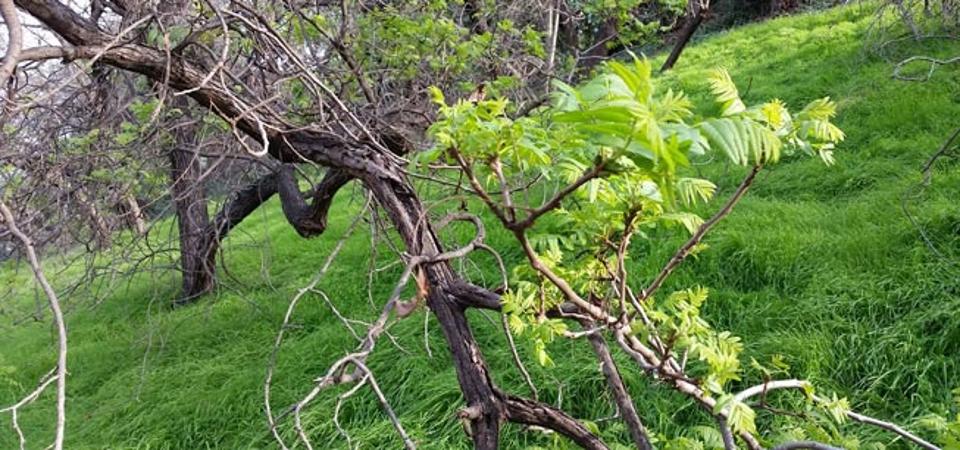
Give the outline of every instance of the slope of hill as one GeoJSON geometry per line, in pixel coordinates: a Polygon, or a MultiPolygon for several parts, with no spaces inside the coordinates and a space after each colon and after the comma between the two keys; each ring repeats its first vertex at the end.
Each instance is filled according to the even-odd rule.
{"type": "MultiPolygon", "coordinates": [[[[798,156],[763,175],[740,208],[706,240],[711,249],[679,270],[668,288],[702,284],[713,292],[706,314],[715,324],[744,338],[747,357],[763,360],[782,353],[793,376],[809,378],[822,390],[847,396],[856,409],[911,425],[922,415],[950,407],[950,389],[960,386],[960,174],[953,158],[937,162],[931,184],[922,187],[920,167],[960,123],[960,70],[941,66],[926,83],[912,83],[891,79],[892,62],[866,52],[865,36],[872,21],[869,8],[854,5],[824,12],[774,20],[719,34],[689,48],[667,81],[705,102],[704,72],[720,64],[729,69],[749,101],[779,97],[794,107],[826,94],[840,103],[838,123],[849,136],[837,152],[837,165],[829,168],[798,156]]],[[[85,289],[99,295],[73,299],[68,324],[71,340],[67,443],[70,448],[272,448],[263,411],[263,381],[277,331],[290,299],[316,272],[361,205],[356,191],[339,196],[329,232],[320,238],[304,242],[284,222],[275,201],[244,223],[226,245],[227,272],[220,292],[194,306],[169,311],[164,304],[176,291],[177,277],[164,270],[85,289]]],[[[454,415],[463,402],[439,332],[420,311],[392,328],[396,345],[384,340],[369,363],[406,428],[423,448],[464,448],[468,444],[454,415]]],[[[328,365],[356,344],[319,294],[308,294],[300,304],[277,359],[272,402],[277,410],[301,397],[328,365]]],[[[530,367],[544,400],[561,404],[579,418],[596,421],[605,438],[630,442],[617,421],[599,420],[613,413],[602,379],[583,341],[556,344],[555,368],[530,367]]],[[[0,406],[30,390],[55,361],[50,328],[46,321],[10,325],[34,303],[34,291],[22,287],[20,303],[5,305],[0,326],[0,406]]],[[[361,319],[375,317],[366,292],[370,254],[369,234],[361,232],[350,238],[338,260],[317,286],[344,315],[361,319]]],[[[649,388],[647,379],[632,370],[624,370],[641,414],[654,431],[673,436],[688,432],[682,426],[707,422],[707,418],[664,390],[649,388]]],[[[401,445],[371,394],[363,391],[342,404],[338,422],[362,448],[395,448],[401,445]]],[[[497,317],[471,316],[498,382],[510,391],[525,392],[524,384],[504,350],[497,317]]],[[[324,448],[346,448],[332,420],[337,401],[336,392],[326,392],[303,417],[307,432],[324,448]]],[[[52,437],[52,394],[23,410],[20,421],[33,447],[52,437]]],[[[940,56],[960,54],[956,41],[902,42],[887,48],[892,58],[917,54],[940,56]]],[[[637,257],[642,274],[651,275],[669,256],[681,237],[666,236],[637,257]]],[[[506,448],[563,445],[562,441],[509,426],[503,443],[506,448]]],[[[743,174],[717,164],[698,167],[729,192],[743,174]]],[[[398,273],[394,267],[373,276],[374,303],[386,298],[398,273]]],[[[5,283],[29,283],[28,275],[6,267],[0,274],[5,283]]],[[[860,437],[900,448],[889,436],[861,428],[860,437]]],[[[0,431],[0,448],[16,447],[14,431],[6,425],[0,431]]],[[[64,286],[74,274],[69,268],[53,277],[64,286]]],[[[509,241],[494,232],[493,240],[509,241]]]]}

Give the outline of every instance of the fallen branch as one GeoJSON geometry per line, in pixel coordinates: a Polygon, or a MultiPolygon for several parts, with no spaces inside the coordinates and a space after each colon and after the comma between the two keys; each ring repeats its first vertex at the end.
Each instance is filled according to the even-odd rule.
{"type": "Polygon", "coordinates": [[[940,66],[952,64],[960,62],[960,56],[947,59],[941,59],[925,56],[913,56],[903,60],[896,64],[893,70],[892,78],[903,81],[911,81],[924,82],[930,80],[938,67],[940,66]],[[900,74],[906,65],[917,61],[923,61],[929,63],[929,67],[927,73],[923,76],[908,76],[900,74]]]}
{"type": "MultiPolygon", "coordinates": [[[[331,251],[320,270],[306,286],[298,291],[288,306],[283,322],[278,332],[270,358],[264,383],[264,405],[270,431],[282,449],[288,449],[276,428],[277,424],[273,414],[270,400],[271,396],[271,386],[277,355],[286,330],[295,308],[299,301],[306,293],[311,291],[321,280],[332,264],[334,260],[341,250],[346,241],[352,234],[362,217],[362,213],[357,216],[344,234],[331,251]]],[[[348,322],[344,322],[349,330],[353,331],[348,322]]]]}

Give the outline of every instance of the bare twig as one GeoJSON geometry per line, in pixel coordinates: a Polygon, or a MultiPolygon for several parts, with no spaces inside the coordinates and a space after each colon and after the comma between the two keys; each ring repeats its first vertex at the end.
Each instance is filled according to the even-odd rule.
{"type": "Polygon", "coordinates": [[[501,314],[501,320],[503,329],[506,336],[513,360],[515,366],[519,369],[524,380],[531,392],[532,398],[539,401],[539,393],[528,371],[522,361],[517,350],[512,333],[510,329],[506,314],[501,314]]]}
{"type": "Polygon", "coordinates": [[[396,430],[401,437],[407,450],[415,450],[416,446],[402,426],[396,414],[390,405],[382,391],[377,383],[372,371],[362,363],[355,362],[367,375],[370,385],[382,407],[396,430]]]}
{"type": "MultiPolygon", "coordinates": [[[[289,304],[282,324],[275,340],[268,365],[264,385],[264,405],[270,430],[278,444],[284,449],[288,448],[277,430],[270,400],[271,392],[271,385],[278,352],[290,320],[297,304],[303,296],[317,285],[328,270],[350,236],[360,222],[363,214],[359,213],[347,230],[331,251],[321,268],[311,281],[303,288],[299,290],[289,304]]],[[[348,329],[353,330],[349,323],[345,322],[348,329]]]]}
{"type": "Polygon", "coordinates": [[[851,411],[846,411],[846,416],[851,419],[857,422],[878,427],[896,434],[922,448],[929,450],[941,450],[940,448],[900,427],[899,425],[851,411]]]}
{"type": "Polygon", "coordinates": [[[688,241],[682,246],[678,250],[649,286],[641,293],[640,300],[646,300],[654,293],[684,259],[688,256],[690,252],[714,226],[730,213],[734,207],[743,197],[751,185],[762,166],[758,165],[752,167],[750,171],[733,194],[716,214],[708,220],[704,222],[688,241]]]}
{"type": "Polygon", "coordinates": [[[948,65],[960,62],[960,56],[947,59],[940,59],[927,56],[913,56],[903,60],[896,64],[893,70],[892,77],[898,80],[905,81],[917,81],[922,82],[930,80],[936,70],[939,66],[948,65]],[[918,61],[929,63],[928,71],[922,76],[910,76],[901,74],[905,66],[909,64],[918,61]]]}
{"type": "Polygon", "coordinates": [[[62,450],[65,433],[66,411],[67,340],[67,332],[59,300],[54,290],[46,278],[38,258],[31,238],[21,231],[17,225],[11,211],[4,202],[0,200],[0,213],[8,230],[22,243],[30,266],[38,283],[42,288],[47,298],[53,317],[58,336],[58,360],[56,370],[57,392],[57,415],[55,440],[53,446],[54,450],[62,450]]]}

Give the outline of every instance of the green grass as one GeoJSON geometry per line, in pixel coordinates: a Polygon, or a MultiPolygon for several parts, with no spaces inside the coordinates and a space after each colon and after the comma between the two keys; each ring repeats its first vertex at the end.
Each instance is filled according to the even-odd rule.
{"type": "MultiPolygon", "coordinates": [[[[838,165],[828,168],[806,157],[795,157],[763,174],[743,204],[706,241],[712,249],[681,267],[665,288],[679,288],[699,284],[712,289],[705,315],[719,328],[731,330],[746,341],[745,360],[784,354],[794,376],[810,378],[821,390],[847,396],[858,410],[911,425],[920,416],[949,407],[949,390],[960,384],[960,170],[948,159],[938,164],[932,186],[918,192],[921,165],[959,123],[960,74],[955,67],[941,67],[928,83],[906,83],[890,79],[891,63],[863,52],[870,11],[852,6],[820,13],[775,20],[716,35],[687,50],[668,81],[706,104],[704,73],[719,64],[728,67],[750,103],[778,96],[794,108],[827,94],[840,103],[838,123],[849,136],[837,153],[838,165]],[[901,208],[906,197],[909,209],[943,257],[935,256],[901,208]]],[[[275,201],[247,220],[227,242],[225,256],[229,271],[219,292],[192,307],[168,310],[164,303],[175,294],[180,280],[168,271],[152,271],[110,284],[85,287],[69,300],[68,448],[273,448],[263,415],[262,385],[272,344],[289,299],[312,277],[359,207],[354,196],[340,195],[327,234],[305,242],[286,225],[275,201]]],[[[405,426],[423,448],[465,448],[468,443],[454,415],[463,402],[438,328],[430,321],[429,345],[434,357],[425,354],[422,311],[396,325],[392,331],[403,350],[383,339],[369,363],[405,426]]],[[[332,362],[354,347],[354,341],[317,295],[302,301],[277,362],[273,404],[277,410],[301,397],[332,362]]],[[[0,335],[0,404],[6,405],[30,389],[54,365],[54,336],[47,320],[11,325],[32,310],[35,298],[27,272],[9,267],[0,272],[3,283],[21,285],[19,297],[5,299],[0,335]]],[[[561,342],[550,348],[557,368],[530,367],[545,400],[562,406],[581,419],[608,417],[613,410],[586,342],[561,342]]],[[[361,232],[349,240],[338,261],[319,286],[345,315],[368,319],[376,315],[366,299],[369,235],[361,232]]],[[[674,437],[709,419],[675,394],[655,386],[626,363],[623,371],[644,419],[652,429],[674,437]]],[[[396,448],[401,444],[370,393],[364,390],[344,404],[339,421],[362,448],[396,448]]],[[[494,321],[472,312],[471,319],[497,382],[512,392],[526,393],[494,321]]],[[[328,391],[305,413],[304,422],[317,448],[346,448],[331,420],[338,391],[328,391]]],[[[52,436],[52,391],[22,411],[21,422],[33,447],[47,444],[52,436]]],[[[633,251],[638,279],[648,279],[666,261],[683,236],[663,235],[633,251]]],[[[714,164],[698,167],[728,194],[743,175],[741,170],[714,164]]],[[[551,439],[507,425],[503,447],[551,446],[551,439]]],[[[915,44],[904,41],[895,54],[960,55],[958,43],[915,44]]],[[[59,260],[49,263],[56,285],[67,286],[80,269],[59,260]]],[[[398,272],[387,270],[375,278],[373,299],[383,302],[398,272]]],[[[627,443],[627,436],[615,420],[599,423],[605,439],[627,443]]],[[[847,426],[864,439],[892,443],[889,437],[871,430],[847,426]]],[[[0,448],[15,448],[13,429],[0,428],[0,448]]],[[[493,281],[491,262],[478,255],[479,272],[493,281]]],[[[493,232],[492,242],[510,246],[507,235],[493,232]]],[[[509,248],[504,256],[515,261],[519,253],[509,248]]],[[[168,253],[155,263],[170,263],[168,253]]]]}

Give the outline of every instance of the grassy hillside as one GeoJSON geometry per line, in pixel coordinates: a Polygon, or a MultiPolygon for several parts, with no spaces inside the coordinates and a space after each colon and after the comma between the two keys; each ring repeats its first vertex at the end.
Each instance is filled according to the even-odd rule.
{"type": "MultiPolygon", "coordinates": [[[[868,11],[852,5],[823,13],[775,20],[717,35],[689,49],[666,82],[684,89],[705,104],[703,73],[719,64],[729,68],[749,103],[778,96],[794,108],[827,94],[840,103],[839,124],[849,136],[837,153],[838,164],[831,168],[798,156],[761,176],[743,205],[706,241],[712,249],[679,269],[667,288],[702,284],[713,291],[706,315],[717,325],[744,338],[747,356],[761,360],[783,353],[794,376],[810,378],[820,389],[848,396],[856,409],[912,425],[918,416],[949,407],[951,389],[960,385],[960,171],[952,158],[938,163],[931,186],[918,190],[921,166],[960,122],[960,70],[941,67],[926,84],[891,80],[891,63],[864,52],[864,37],[871,19],[868,11]]],[[[73,448],[274,448],[264,422],[262,384],[273,341],[290,298],[314,275],[360,205],[354,192],[339,195],[327,235],[304,242],[285,223],[275,201],[246,221],[226,243],[227,271],[220,292],[196,305],[171,311],[164,306],[178,288],[178,277],[161,269],[88,289],[71,300],[67,447],[73,448]]],[[[436,324],[428,321],[429,337],[423,335],[424,315],[421,311],[393,327],[396,346],[384,339],[369,363],[408,431],[427,449],[465,448],[467,442],[453,414],[463,403],[436,324]]],[[[278,410],[305,394],[314,378],[356,344],[318,295],[308,295],[298,309],[277,362],[273,404],[278,410]]],[[[30,389],[54,364],[53,336],[47,320],[11,325],[31,310],[35,297],[25,271],[0,270],[0,282],[23,285],[16,302],[0,304],[0,405],[6,405],[30,389]]],[[[544,400],[561,405],[580,419],[597,420],[613,413],[600,375],[585,342],[561,342],[551,349],[558,366],[548,370],[530,365],[544,400]]],[[[345,315],[362,319],[375,317],[366,293],[370,235],[362,231],[348,241],[338,261],[318,286],[345,315]]],[[[674,436],[685,433],[683,426],[707,422],[707,417],[664,389],[651,389],[646,379],[631,369],[623,371],[642,415],[652,430],[674,436]]],[[[370,393],[362,393],[344,403],[339,420],[360,448],[396,448],[401,444],[370,393]]],[[[477,313],[471,319],[499,384],[514,392],[527,392],[505,351],[498,318],[477,313]]],[[[303,416],[309,433],[320,448],[346,448],[331,420],[337,396],[330,390],[303,416]]],[[[31,446],[45,445],[52,438],[52,391],[22,412],[21,421],[31,446]]],[[[635,254],[643,276],[655,273],[683,237],[665,236],[635,254]]],[[[901,43],[891,54],[960,55],[958,42],[901,43]]],[[[504,448],[555,445],[552,439],[508,425],[504,448]]],[[[739,169],[715,164],[697,168],[729,192],[742,176],[739,169]]],[[[384,301],[398,272],[388,269],[374,277],[374,302],[384,301]]],[[[599,421],[602,434],[611,441],[629,442],[617,421],[599,421]]],[[[15,448],[17,438],[3,416],[0,448],[15,448]]],[[[68,268],[51,277],[65,287],[77,270],[68,268]]],[[[861,438],[891,444],[890,437],[863,429],[861,438]]],[[[511,241],[494,232],[493,243],[511,241]]],[[[493,280],[490,269],[474,271],[493,280]]]]}

